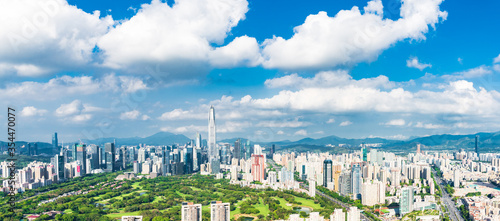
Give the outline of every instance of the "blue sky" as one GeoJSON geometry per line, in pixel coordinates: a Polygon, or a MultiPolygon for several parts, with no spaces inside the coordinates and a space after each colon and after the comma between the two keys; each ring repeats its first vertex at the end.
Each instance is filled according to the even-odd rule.
{"type": "MultiPolygon", "coordinates": [[[[431,0],[385,1],[278,1],[224,0],[134,1],[102,1],[28,0],[24,2],[5,2],[0,12],[0,22],[0,103],[5,106],[15,106],[19,112],[18,140],[50,141],[50,134],[56,130],[63,141],[72,141],[83,138],[147,136],[160,131],[184,134],[191,138],[198,131],[206,138],[208,109],[213,104],[217,112],[218,138],[246,137],[257,141],[296,140],[306,137],[319,137],[334,135],[351,138],[374,137],[398,139],[444,133],[459,134],[500,130],[499,110],[500,106],[500,41],[499,16],[496,10],[500,4],[494,0],[476,2],[431,0]]],[[[0,119],[5,120],[6,112],[0,114],[0,119]]]]}

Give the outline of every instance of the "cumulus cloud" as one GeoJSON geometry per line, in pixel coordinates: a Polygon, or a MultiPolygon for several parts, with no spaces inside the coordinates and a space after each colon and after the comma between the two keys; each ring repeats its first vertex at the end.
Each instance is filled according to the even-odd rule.
{"type": "Polygon", "coordinates": [[[292,74],[277,78],[269,79],[265,81],[265,85],[270,88],[308,88],[312,87],[321,88],[326,88],[339,86],[346,85],[351,85],[363,87],[386,88],[391,88],[395,86],[395,83],[391,82],[387,77],[382,75],[377,77],[371,78],[365,78],[358,80],[354,80],[350,74],[344,70],[339,70],[337,71],[329,71],[321,72],[317,73],[314,77],[310,78],[306,78],[302,77],[297,74],[292,74]]]}
{"type": "Polygon", "coordinates": [[[23,108],[20,114],[20,115],[25,117],[38,116],[36,115],[40,116],[44,115],[48,111],[43,109],[38,109],[33,106],[27,106],[23,108]]]}
{"type": "Polygon", "coordinates": [[[498,56],[493,59],[493,63],[500,63],[500,53],[498,56]]]}
{"type": "Polygon", "coordinates": [[[66,96],[79,95],[87,95],[105,92],[111,92],[132,93],[141,90],[149,89],[140,78],[129,76],[117,76],[113,74],[108,74],[101,78],[95,78],[91,76],[76,76],[74,77],[65,75],[60,77],[53,78],[46,82],[25,81],[20,83],[12,83],[5,86],[5,88],[0,88],[0,97],[7,95],[10,97],[21,98],[24,100],[51,100],[66,96]]]}
{"type": "Polygon", "coordinates": [[[14,1],[2,0],[0,11],[0,20],[7,21],[0,24],[0,41],[4,43],[0,45],[0,65],[4,66],[1,74],[16,74],[20,76],[37,76],[59,70],[70,70],[80,66],[85,65],[92,61],[92,54],[98,40],[114,23],[110,15],[100,18],[100,11],[95,11],[91,14],[87,13],[76,7],[68,4],[66,0],[28,0],[14,1]]]}
{"type": "Polygon", "coordinates": [[[276,127],[280,128],[287,127],[295,128],[298,127],[302,127],[310,125],[310,123],[308,122],[298,121],[300,120],[296,119],[292,121],[262,121],[260,122],[255,126],[260,127],[276,127]]]}
{"type": "Polygon", "coordinates": [[[161,120],[175,120],[194,119],[208,119],[208,111],[207,114],[196,113],[195,114],[193,110],[174,109],[173,111],[163,113],[158,119],[161,120]]]}
{"type": "Polygon", "coordinates": [[[307,136],[307,131],[303,129],[301,130],[299,130],[294,133],[294,135],[307,136]]]}
{"type": "Polygon", "coordinates": [[[325,11],[320,13],[308,16],[303,24],[294,28],[294,34],[289,40],[281,37],[275,37],[264,42],[262,52],[264,59],[263,66],[269,68],[277,68],[289,70],[308,69],[319,70],[352,65],[361,62],[369,62],[375,60],[381,52],[397,42],[407,39],[414,40],[426,40],[425,34],[429,31],[429,25],[433,27],[438,23],[446,19],[448,13],[440,10],[441,0],[407,0],[402,3],[400,10],[400,19],[396,20],[384,19],[382,2],[378,0],[371,0],[364,9],[364,13],[356,6],[348,10],[342,10],[333,17],[329,17],[325,11]]]}
{"type": "MultiPolygon", "coordinates": [[[[464,80],[450,82],[436,91],[424,90],[413,92],[400,87],[387,90],[370,86],[355,85],[350,84],[331,87],[306,87],[301,89],[291,90],[283,90],[271,97],[266,98],[254,99],[247,101],[257,107],[266,109],[285,108],[300,111],[308,111],[330,113],[361,112],[372,111],[382,112],[419,113],[427,114],[444,113],[469,114],[475,115],[482,114],[496,114],[494,110],[500,107],[500,94],[494,90],[488,91],[483,88],[476,89],[472,83],[464,80]]],[[[306,83],[311,79],[307,79],[306,83]]]]}
{"type": "Polygon", "coordinates": [[[393,119],[395,120],[390,120],[390,121],[385,123],[385,125],[394,126],[404,126],[406,123],[404,119],[393,119]]]}
{"type": "Polygon", "coordinates": [[[71,102],[66,104],[61,104],[59,108],[56,109],[55,114],[58,117],[64,121],[67,121],[79,123],[85,122],[91,119],[93,115],[88,112],[92,112],[100,110],[100,108],[94,107],[88,104],[84,104],[79,100],[75,100],[71,102]]]}
{"type": "Polygon", "coordinates": [[[344,121],[340,123],[339,126],[348,126],[352,124],[352,122],[350,121],[344,121]]]}
{"type": "Polygon", "coordinates": [[[335,122],[335,119],[333,118],[331,118],[327,120],[326,123],[330,124],[335,122]]]}
{"type": "Polygon", "coordinates": [[[243,65],[253,66],[259,64],[259,48],[255,39],[247,36],[238,37],[224,47],[215,47],[211,44],[222,44],[232,28],[245,18],[245,14],[248,10],[248,2],[244,0],[227,1],[221,0],[206,1],[202,0],[178,0],[171,6],[159,0],[154,0],[149,4],[143,4],[136,15],[118,25],[101,38],[98,43],[99,48],[103,50],[104,56],[104,65],[109,67],[122,69],[143,70],[146,65],[160,65],[163,72],[170,78],[184,78],[198,75],[211,68],[212,65],[218,67],[229,67],[243,65]]]}
{"type": "Polygon", "coordinates": [[[493,73],[490,67],[483,65],[481,66],[464,71],[454,73],[450,75],[443,75],[442,78],[447,80],[451,80],[468,79],[477,78],[485,76],[493,73]]]}
{"type": "Polygon", "coordinates": [[[415,127],[419,128],[430,129],[442,129],[447,127],[444,125],[439,124],[425,123],[421,122],[417,122],[415,126],[415,127]]]}
{"type": "Polygon", "coordinates": [[[123,120],[133,120],[137,119],[140,115],[140,112],[137,110],[131,110],[133,111],[124,112],[120,114],[120,119],[123,120]]]}
{"type": "Polygon", "coordinates": [[[420,70],[421,71],[426,68],[429,68],[433,66],[430,64],[420,63],[417,57],[410,57],[406,62],[407,67],[414,68],[416,68],[420,70]]]}

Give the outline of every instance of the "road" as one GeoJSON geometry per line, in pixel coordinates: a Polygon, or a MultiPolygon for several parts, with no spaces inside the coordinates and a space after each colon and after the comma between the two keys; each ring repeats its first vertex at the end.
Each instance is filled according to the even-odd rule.
{"type": "MultiPolygon", "coordinates": [[[[348,209],[351,206],[344,203],[323,193],[317,189],[316,190],[316,194],[321,196],[324,197],[332,202],[341,206],[344,208],[348,209]]],[[[361,219],[361,221],[371,221],[371,219],[370,219],[363,214],[364,213],[360,213],[361,219]]],[[[274,161],[269,160],[271,166],[277,170],[280,169],[275,163],[274,161]]],[[[305,183],[300,183],[301,188],[308,190],[308,185],[303,184],[305,183]]],[[[362,212],[362,210],[360,211],[362,212]]]]}
{"type": "Polygon", "coordinates": [[[436,181],[439,186],[440,191],[442,194],[441,200],[446,207],[449,212],[449,215],[452,221],[464,221],[463,217],[462,217],[460,212],[456,207],[451,197],[444,189],[444,183],[442,179],[436,174],[435,170],[433,170],[434,177],[436,181]]]}

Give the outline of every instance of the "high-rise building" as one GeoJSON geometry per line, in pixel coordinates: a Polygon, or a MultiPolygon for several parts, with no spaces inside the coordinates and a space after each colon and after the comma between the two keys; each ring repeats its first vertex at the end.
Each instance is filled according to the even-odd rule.
{"type": "Polygon", "coordinates": [[[385,192],[383,183],[377,180],[373,181],[369,181],[362,184],[362,197],[361,197],[363,206],[364,205],[371,206],[373,206],[377,204],[381,204],[385,203],[385,192]]]}
{"type": "Polygon", "coordinates": [[[410,187],[404,187],[401,189],[400,206],[400,211],[401,215],[403,215],[409,213],[413,211],[414,199],[414,192],[413,187],[409,186],[410,187]]]}
{"type": "Polygon", "coordinates": [[[55,172],[57,176],[58,182],[64,181],[65,177],[64,172],[64,156],[57,154],[56,154],[53,159],[53,163],[55,172]]]}
{"type": "Polygon", "coordinates": [[[191,202],[183,202],[182,205],[182,221],[201,221],[202,219],[202,205],[200,204],[194,204],[191,202]]]}
{"type": "Polygon", "coordinates": [[[476,135],[475,138],[475,151],[479,156],[479,149],[478,145],[479,139],[479,135],[476,135]]]}
{"type": "Polygon", "coordinates": [[[115,164],[115,144],[113,143],[106,143],[105,146],[105,165],[106,165],[104,170],[107,172],[114,172],[116,171],[115,164]]]}
{"type": "Polygon", "coordinates": [[[270,151],[270,158],[272,159],[274,155],[275,151],[275,144],[272,144],[270,151]]]}
{"type": "Polygon", "coordinates": [[[76,160],[81,162],[81,170],[80,172],[82,176],[86,174],[86,167],[87,169],[86,162],[87,164],[86,155],[87,157],[86,149],[86,145],[84,144],[80,144],[76,146],[76,160]]]}
{"type": "Polygon", "coordinates": [[[419,148],[421,148],[421,144],[417,144],[417,152],[415,153],[420,154],[421,153],[421,149],[419,148]]]}
{"type": "Polygon", "coordinates": [[[209,157],[210,159],[217,158],[218,158],[218,151],[216,145],[216,132],[215,115],[215,111],[213,106],[211,106],[209,111],[208,128],[208,147],[209,157]]]}
{"type": "Polygon", "coordinates": [[[351,173],[347,171],[343,171],[345,172],[342,172],[339,178],[339,191],[341,195],[347,196],[351,194],[352,194],[351,181],[351,173]]]}
{"type": "Polygon", "coordinates": [[[333,214],[330,215],[330,221],[345,221],[346,217],[345,218],[345,214],[342,209],[335,209],[333,214]]]}
{"type": "Polygon", "coordinates": [[[122,169],[124,170],[126,169],[127,161],[127,151],[126,147],[122,147],[121,151],[122,159],[122,169]]]}
{"type": "Polygon", "coordinates": [[[357,207],[350,207],[348,212],[347,213],[347,221],[360,221],[360,209],[359,211],[357,207]]]}
{"type": "Polygon", "coordinates": [[[57,132],[55,132],[52,138],[52,146],[54,153],[60,152],[58,150],[58,141],[57,132]]]}
{"type": "Polygon", "coordinates": [[[253,154],[252,157],[251,162],[252,160],[252,167],[251,167],[253,179],[255,181],[263,182],[264,181],[265,169],[266,163],[265,165],[264,156],[262,155],[257,155],[253,154]]]}
{"type": "Polygon", "coordinates": [[[238,139],[235,141],[233,153],[233,158],[238,159],[238,160],[241,159],[241,139],[238,139]]]}
{"type": "Polygon", "coordinates": [[[363,162],[367,162],[368,150],[363,142],[363,147],[361,152],[362,154],[362,158],[363,162]]]}
{"type": "Polygon", "coordinates": [[[461,175],[460,170],[456,169],[455,169],[453,174],[454,176],[452,177],[454,177],[453,181],[454,185],[454,188],[458,188],[460,187],[461,175]]]}
{"type": "Polygon", "coordinates": [[[332,170],[332,164],[333,164],[332,160],[328,159],[325,159],[323,163],[323,186],[327,188],[329,183],[333,183],[332,170]]]}
{"type": "Polygon", "coordinates": [[[351,174],[351,185],[352,191],[351,191],[353,195],[352,196],[353,199],[361,199],[361,187],[362,183],[361,172],[361,168],[360,164],[354,164],[352,165],[351,174]]]}
{"type": "Polygon", "coordinates": [[[312,179],[308,179],[309,185],[309,196],[314,198],[316,195],[316,180],[312,179]]]}
{"type": "Polygon", "coordinates": [[[200,133],[196,133],[195,142],[196,147],[201,148],[202,144],[202,138],[200,133]]]}
{"type": "Polygon", "coordinates": [[[193,172],[193,147],[189,147],[184,149],[184,172],[188,174],[194,173],[193,172]]]}
{"type": "Polygon", "coordinates": [[[230,203],[223,203],[220,201],[212,201],[211,206],[211,221],[230,221],[230,203]]]}

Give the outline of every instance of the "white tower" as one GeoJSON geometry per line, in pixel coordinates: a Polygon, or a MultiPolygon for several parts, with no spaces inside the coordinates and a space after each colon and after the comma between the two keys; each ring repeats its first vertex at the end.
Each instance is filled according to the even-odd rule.
{"type": "Polygon", "coordinates": [[[216,134],[215,115],[215,111],[213,106],[211,106],[210,109],[209,113],[208,130],[208,143],[209,159],[218,158],[218,152],[216,146],[216,134]]]}

